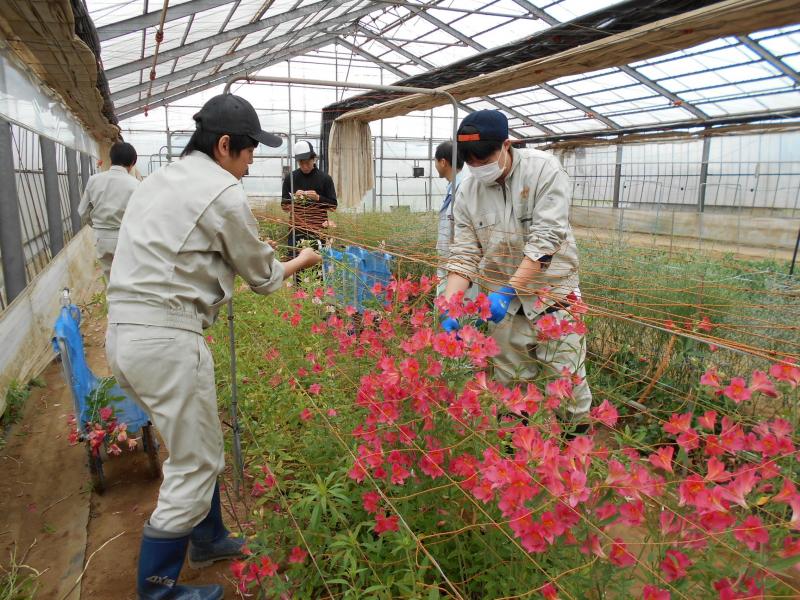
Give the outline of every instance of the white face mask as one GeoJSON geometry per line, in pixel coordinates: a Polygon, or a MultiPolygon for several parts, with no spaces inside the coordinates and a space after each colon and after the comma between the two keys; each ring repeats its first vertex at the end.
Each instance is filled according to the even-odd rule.
{"type": "Polygon", "coordinates": [[[503,174],[506,164],[505,166],[505,159],[502,168],[496,161],[488,164],[474,167],[470,166],[470,173],[481,182],[488,185],[493,183],[499,179],[503,174]]]}

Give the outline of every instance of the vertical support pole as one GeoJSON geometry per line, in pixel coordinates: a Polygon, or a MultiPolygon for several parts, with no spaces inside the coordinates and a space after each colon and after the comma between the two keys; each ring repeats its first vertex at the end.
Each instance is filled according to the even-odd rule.
{"type": "Polygon", "coordinates": [[[60,194],[58,182],[56,151],[55,143],[49,139],[39,136],[43,173],[50,248],[53,259],[64,246],[63,217],[61,211],[60,194]]]}
{"type": "Polygon", "coordinates": [[[82,226],[81,219],[78,210],[81,195],[79,185],[76,151],[67,147],[66,154],[70,208],[70,213],[72,225],[73,235],[77,235],[82,226]]]}
{"type": "Polygon", "coordinates": [[[616,148],[616,153],[613,190],[613,208],[619,208],[621,187],[621,176],[623,152],[623,147],[621,143],[617,143],[616,148]]]}
{"type": "Polygon", "coordinates": [[[0,185],[4,190],[0,203],[0,252],[7,299],[9,303],[25,289],[26,280],[25,260],[22,237],[22,230],[19,211],[19,203],[13,157],[13,146],[10,123],[0,118],[0,185]]]}
{"type": "MultiPolygon", "coordinates": [[[[430,129],[428,155],[428,181],[426,202],[427,206],[427,211],[430,212],[433,206],[432,193],[432,183],[433,161],[433,146],[434,124],[433,108],[430,111],[430,129]]],[[[455,171],[455,165],[453,165],[454,173],[455,171]]]]}
{"type": "Polygon", "coordinates": [[[373,136],[372,142],[373,152],[373,172],[375,184],[373,185],[372,196],[372,210],[373,214],[376,210],[377,196],[377,181],[378,173],[377,169],[378,159],[376,149],[376,143],[377,139],[373,136]]]}
{"type": "Polygon", "coordinates": [[[88,154],[82,153],[80,154],[81,176],[81,194],[86,188],[86,186],[91,175],[91,158],[88,154]]]}
{"type": "Polygon", "coordinates": [[[790,266],[789,275],[793,275],[796,261],[798,255],[798,251],[800,248],[800,229],[798,229],[798,233],[790,266]]]}
{"type": "Polygon", "coordinates": [[[708,170],[708,164],[710,152],[710,145],[711,139],[710,135],[704,135],[703,140],[701,166],[698,189],[698,197],[697,201],[698,207],[698,212],[703,213],[705,209],[706,189],[708,170]]]}
{"type": "Polygon", "coordinates": [[[168,105],[164,105],[165,122],[167,142],[167,157],[168,163],[172,161],[172,136],[169,128],[168,113],[168,105]]]}

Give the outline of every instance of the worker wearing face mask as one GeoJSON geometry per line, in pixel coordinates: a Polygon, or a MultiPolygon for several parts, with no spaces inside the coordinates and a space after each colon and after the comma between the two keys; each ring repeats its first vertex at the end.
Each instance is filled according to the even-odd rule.
{"type": "MultiPolygon", "coordinates": [[[[536,150],[512,148],[508,135],[508,119],[497,110],[481,110],[470,114],[460,124],[457,137],[459,154],[469,167],[470,174],[458,188],[454,205],[454,236],[445,270],[449,272],[444,296],[448,299],[474,282],[489,290],[492,335],[502,352],[494,359],[495,377],[504,384],[534,380],[542,372],[551,377],[561,377],[565,372],[572,375],[573,389],[564,406],[564,416],[574,423],[581,423],[590,409],[592,398],[585,376],[585,336],[574,332],[558,340],[539,338],[537,323],[548,314],[557,320],[570,319],[570,308],[580,299],[577,246],[569,223],[570,191],[568,176],[554,155],[536,150]]],[[[441,326],[451,331],[459,327],[458,322],[445,316],[441,326]]]]}

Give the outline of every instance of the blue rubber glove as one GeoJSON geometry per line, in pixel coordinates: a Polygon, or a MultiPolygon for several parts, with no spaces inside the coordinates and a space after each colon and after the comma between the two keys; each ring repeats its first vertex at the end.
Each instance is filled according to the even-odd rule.
{"type": "Polygon", "coordinates": [[[458,331],[461,327],[457,320],[449,316],[447,310],[441,314],[440,321],[440,325],[443,330],[448,333],[458,331]]]}
{"type": "Polygon", "coordinates": [[[487,297],[489,301],[491,314],[489,320],[497,324],[504,319],[507,313],[509,305],[516,295],[515,289],[510,286],[504,286],[496,291],[489,293],[487,297]]]}

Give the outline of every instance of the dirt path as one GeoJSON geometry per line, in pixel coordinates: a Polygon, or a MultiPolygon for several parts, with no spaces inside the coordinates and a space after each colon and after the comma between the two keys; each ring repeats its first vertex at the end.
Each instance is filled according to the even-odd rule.
{"type": "MultiPolygon", "coordinates": [[[[155,505],[160,481],[149,478],[145,453],[138,451],[111,458],[104,465],[107,489],[103,496],[92,492],[86,462],[85,445],[70,447],[68,443],[67,415],[73,412],[71,397],[63,381],[60,364],[54,362],[43,372],[44,388],[35,388],[25,407],[21,421],[11,429],[6,447],[0,454],[0,564],[7,564],[10,551],[16,547],[18,556],[27,552],[25,563],[41,572],[36,598],[59,600],[135,599],[135,580],[140,538],[143,524],[155,505]],[[85,568],[84,576],[76,583],[85,568]]],[[[103,342],[106,324],[101,305],[89,305],[85,314],[82,328],[88,363],[97,375],[108,375],[103,342]]],[[[228,581],[229,563],[223,562],[200,571],[194,571],[185,566],[180,580],[185,583],[220,583],[226,587],[225,598],[236,598],[234,586],[228,581]]],[[[231,507],[223,492],[224,511],[230,516],[231,507]]],[[[245,509],[237,505],[237,512],[242,516],[245,509]]],[[[166,452],[162,445],[161,458],[165,458],[166,452]]]]}

